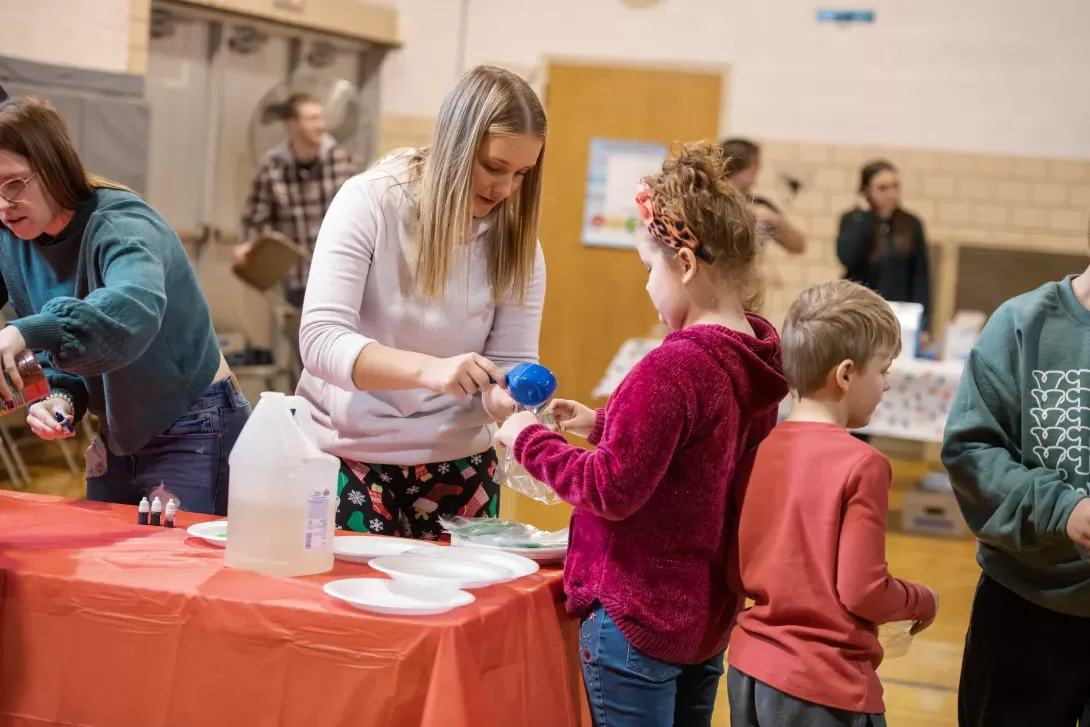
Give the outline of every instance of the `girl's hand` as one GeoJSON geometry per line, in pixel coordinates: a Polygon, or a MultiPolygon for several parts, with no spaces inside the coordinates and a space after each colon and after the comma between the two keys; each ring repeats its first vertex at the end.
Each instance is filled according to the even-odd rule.
{"type": "Polygon", "coordinates": [[[507,419],[505,423],[501,426],[496,435],[496,441],[509,450],[513,450],[516,441],[519,435],[527,428],[533,425],[540,423],[537,418],[532,412],[526,411],[520,411],[507,419]]]}
{"type": "Polygon", "coordinates": [[[36,436],[47,441],[74,437],[76,433],[72,423],[74,416],[73,408],[68,401],[58,396],[53,396],[31,405],[28,410],[27,424],[36,436]],[[62,415],[64,419],[63,423],[57,420],[57,413],[62,415]]]}
{"type": "Polygon", "coordinates": [[[14,392],[21,392],[24,386],[15,361],[15,357],[26,349],[25,341],[19,329],[10,324],[0,329],[0,365],[10,382],[10,386],[3,376],[0,376],[0,397],[6,402],[14,402],[14,392]]]}
{"type": "Polygon", "coordinates": [[[482,394],[482,400],[486,413],[495,421],[502,422],[514,414],[519,407],[508,391],[499,384],[493,384],[482,394]]]}
{"type": "Polygon", "coordinates": [[[422,380],[424,387],[438,394],[444,394],[460,397],[470,396],[478,392],[485,392],[494,382],[504,381],[505,377],[501,370],[488,359],[476,353],[471,353],[445,359],[433,358],[422,372],[422,380]]]}
{"type": "Polygon", "coordinates": [[[861,193],[857,195],[856,201],[856,205],[859,210],[864,211],[870,211],[872,207],[870,202],[866,195],[861,193]]]}
{"type": "Polygon", "coordinates": [[[548,406],[545,411],[553,416],[560,431],[573,433],[584,438],[588,437],[593,429],[596,419],[596,411],[578,402],[569,400],[555,399],[548,406]]]}

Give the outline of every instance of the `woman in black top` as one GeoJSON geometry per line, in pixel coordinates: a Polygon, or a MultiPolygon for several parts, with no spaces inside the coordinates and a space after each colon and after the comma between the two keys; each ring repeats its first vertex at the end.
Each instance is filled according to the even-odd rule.
{"type": "Polygon", "coordinates": [[[837,245],[838,258],[846,269],[846,278],[871,288],[890,301],[920,303],[923,307],[920,346],[927,344],[930,307],[930,276],[927,247],[923,225],[919,218],[901,208],[901,187],[897,170],[889,161],[871,162],[862,169],[857,206],[841,217],[837,245]]]}

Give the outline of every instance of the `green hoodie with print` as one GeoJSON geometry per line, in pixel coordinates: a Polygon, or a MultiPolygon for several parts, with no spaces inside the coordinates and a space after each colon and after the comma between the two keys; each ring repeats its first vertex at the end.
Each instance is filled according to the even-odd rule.
{"type": "Polygon", "coordinates": [[[1066,535],[1067,522],[1075,505],[1090,493],[1090,312],[1077,300],[1068,277],[1007,301],[991,317],[969,357],[946,425],[942,456],[962,512],[979,541],[978,560],[986,575],[1033,603],[1057,612],[1090,617],[1090,564],[1066,535]]]}

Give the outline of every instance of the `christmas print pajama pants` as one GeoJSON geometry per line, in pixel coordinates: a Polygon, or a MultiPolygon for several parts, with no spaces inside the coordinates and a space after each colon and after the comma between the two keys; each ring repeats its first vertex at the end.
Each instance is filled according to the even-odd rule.
{"type": "Polygon", "coordinates": [[[337,529],[434,541],[445,535],[438,521],[439,517],[497,517],[499,505],[499,487],[494,478],[498,463],[497,451],[490,449],[483,453],[453,461],[409,466],[368,464],[342,459],[338,480],[339,503],[336,518],[337,529]]]}

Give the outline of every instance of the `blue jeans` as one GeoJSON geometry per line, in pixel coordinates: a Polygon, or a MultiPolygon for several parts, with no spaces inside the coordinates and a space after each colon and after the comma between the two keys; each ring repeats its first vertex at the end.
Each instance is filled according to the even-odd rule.
{"type": "Polygon", "coordinates": [[[580,655],[590,710],[595,727],[709,727],[711,721],[718,685],[724,673],[724,657],[722,653],[702,663],[694,665],[677,665],[656,660],[642,653],[629,643],[600,604],[596,604],[583,619],[580,634],[580,655]]]}
{"type": "Polygon", "coordinates": [[[87,451],[87,499],[134,505],[161,484],[177,498],[181,510],[226,516],[228,499],[228,457],[252,410],[231,377],[211,384],[191,405],[188,411],[167,430],[157,436],[132,456],[110,453],[101,434],[87,451]]]}

